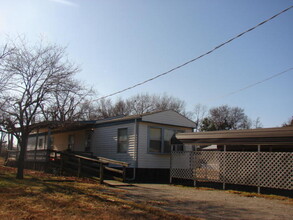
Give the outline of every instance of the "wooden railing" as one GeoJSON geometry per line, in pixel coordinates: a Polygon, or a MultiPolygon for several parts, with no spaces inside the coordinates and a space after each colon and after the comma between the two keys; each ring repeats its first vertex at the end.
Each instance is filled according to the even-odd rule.
{"type": "MultiPolygon", "coordinates": [[[[129,165],[128,163],[106,158],[102,157],[96,157],[87,153],[85,157],[82,152],[68,152],[52,150],[30,150],[26,152],[25,161],[33,163],[33,169],[37,168],[36,167],[36,163],[45,163],[47,168],[49,168],[56,174],[63,175],[61,174],[70,173],[79,177],[83,176],[87,176],[99,179],[99,183],[103,183],[106,175],[104,175],[108,173],[109,177],[123,182],[126,180],[126,169],[129,165]],[[115,174],[113,175],[109,175],[110,174],[115,174]]],[[[17,161],[19,156],[19,150],[9,150],[7,156],[6,160],[13,161],[17,161]]]]}
{"type": "Polygon", "coordinates": [[[111,178],[124,182],[126,178],[126,168],[130,165],[127,163],[110,159],[101,157],[90,157],[82,156],[77,154],[52,150],[49,150],[49,162],[53,167],[57,168],[57,172],[59,172],[59,174],[63,174],[65,172],[69,172],[74,174],[79,177],[84,176],[98,176],[99,182],[102,184],[105,178],[105,170],[109,171],[116,174],[120,175],[122,177],[118,177],[112,174],[111,178]],[[114,165],[119,166],[120,169],[112,167],[109,165],[114,165]]]}

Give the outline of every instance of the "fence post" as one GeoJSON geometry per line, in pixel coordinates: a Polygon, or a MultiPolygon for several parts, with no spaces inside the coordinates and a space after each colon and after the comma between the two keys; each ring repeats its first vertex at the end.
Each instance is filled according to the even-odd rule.
{"type": "Polygon", "coordinates": [[[226,188],[226,145],[224,145],[224,162],[223,177],[223,190],[227,189],[226,188]]]}
{"type": "Polygon", "coordinates": [[[100,184],[103,184],[104,180],[104,166],[102,162],[100,162],[100,184]]]}
{"type": "Polygon", "coordinates": [[[197,149],[195,145],[194,151],[191,152],[193,160],[192,169],[193,175],[194,187],[196,187],[196,176],[197,178],[196,171],[197,166],[196,168],[197,160],[197,149]]]}
{"type": "Polygon", "coordinates": [[[260,194],[260,155],[261,157],[260,152],[261,148],[260,150],[260,145],[258,145],[257,160],[257,186],[258,184],[257,189],[257,193],[260,194]]]}

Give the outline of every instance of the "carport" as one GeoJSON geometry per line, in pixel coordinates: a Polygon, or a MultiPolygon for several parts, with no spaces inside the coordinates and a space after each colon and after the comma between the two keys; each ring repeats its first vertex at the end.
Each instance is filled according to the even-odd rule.
{"type": "Polygon", "coordinates": [[[222,183],[225,190],[225,184],[237,184],[241,185],[258,186],[258,193],[262,187],[292,190],[293,162],[293,126],[287,127],[239,130],[181,133],[177,134],[176,138],[182,143],[180,147],[174,144],[171,155],[170,176],[170,183],[175,178],[193,180],[195,185],[198,181],[222,183]],[[216,145],[215,151],[206,151],[205,146],[216,145]]]}

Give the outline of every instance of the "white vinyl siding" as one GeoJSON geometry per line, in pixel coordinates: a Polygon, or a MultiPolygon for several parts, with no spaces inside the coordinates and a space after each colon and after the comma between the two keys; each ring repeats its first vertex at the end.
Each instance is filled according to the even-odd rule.
{"type": "Polygon", "coordinates": [[[170,125],[177,126],[194,128],[195,127],[195,123],[183,116],[171,110],[169,111],[165,111],[152,114],[148,115],[142,117],[142,121],[170,125]]]}
{"type": "MultiPolygon", "coordinates": [[[[150,123],[145,123],[141,122],[140,124],[139,122],[138,143],[138,168],[164,168],[169,169],[170,167],[170,154],[161,154],[149,153],[148,150],[148,140],[149,142],[148,132],[149,128],[157,126],[157,125],[150,123]]],[[[163,128],[173,130],[178,130],[187,132],[191,132],[193,130],[191,129],[179,127],[166,126],[160,125],[160,128],[163,128]]]]}
{"type": "Polygon", "coordinates": [[[95,128],[92,137],[92,144],[91,149],[95,156],[99,156],[108,158],[125,162],[130,163],[130,167],[134,167],[135,165],[136,158],[135,147],[135,140],[134,131],[135,123],[127,123],[129,124],[114,125],[95,128]],[[126,153],[119,153],[117,152],[118,138],[118,129],[122,129],[120,128],[127,128],[128,132],[128,148],[126,153]]]}

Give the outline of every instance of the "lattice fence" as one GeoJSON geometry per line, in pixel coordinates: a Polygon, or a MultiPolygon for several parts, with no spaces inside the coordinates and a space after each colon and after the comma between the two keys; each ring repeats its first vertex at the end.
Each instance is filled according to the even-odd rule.
{"type": "Polygon", "coordinates": [[[194,151],[187,152],[185,151],[177,152],[173,151],[171,154],[171,165],[170,174],[171,180],[174,178],[188,179],[196,181],[204,181],[225,183],[255,186],[293,190],[293,152],[244,152],[194,151]]]}

